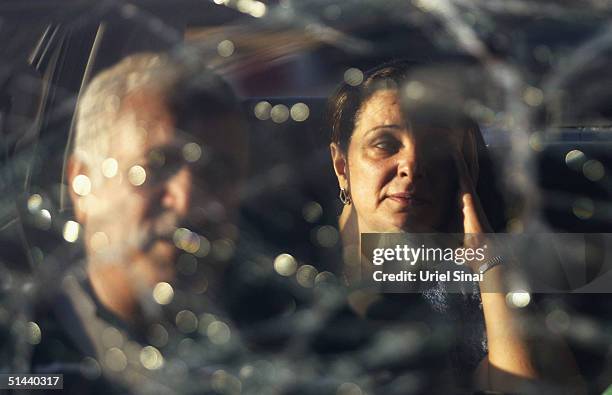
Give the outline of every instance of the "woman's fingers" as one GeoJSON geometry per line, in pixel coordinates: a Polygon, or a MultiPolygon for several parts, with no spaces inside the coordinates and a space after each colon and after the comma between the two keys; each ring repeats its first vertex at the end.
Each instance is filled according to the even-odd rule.
{"type": "Polygon", "coordinates": [[[459,190],[460,205],[463,216],[463,229],[465,234],[474,234],[490,232],[490,227],[479,200],[476,193],[474,184],[463,155],[458,153],[455,159],[458,172],[460,192],[459,190]]]}
{"type": "Polygon", "coordinates": [[[480,221],[477,208],[475,207],[476,203],[474,201],[474,195],[470,193],[463,193],[461,197],[462,210],[464,221],[463,220],[464,226],[463,226],[465,234],[474,234],[485,233],[484,228],[480,221]]]}

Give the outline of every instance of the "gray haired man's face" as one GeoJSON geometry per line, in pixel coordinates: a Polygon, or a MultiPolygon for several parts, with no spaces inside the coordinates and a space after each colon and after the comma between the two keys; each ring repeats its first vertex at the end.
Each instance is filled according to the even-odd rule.
{"type": "MultiPolygon", "coordinates": [[[[195,254],[199,244],[206,243],[202,237],[213,240],[221,236],[219,229],[227,228],[237,208],[236,188],[239,174],[227,174],[233,170],[219,165],[224,162],[221,140],[207,137],[219,134],[219,130],[199,130],[192,134],[176,130],[176,121],[161,96],[145,92],[130,95],[123,100],[121,113],[112,134],[108,156],[103,163],[99,183],[93,182],[90,194],[76,201],[77,209],[84,213],[85,242],[90,262],[128,264],[145,283],[151,285],[161,281],[171,281],[175,275],[175,261],[181,249],[195,254]]],[[[202,121],[198,127],[206,129],[207,123],[202,121]]]]}

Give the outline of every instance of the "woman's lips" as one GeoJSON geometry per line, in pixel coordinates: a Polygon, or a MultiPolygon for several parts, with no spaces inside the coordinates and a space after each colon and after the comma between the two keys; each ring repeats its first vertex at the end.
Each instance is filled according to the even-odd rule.
{"type": "Polygon", "coordinates": [[[410,207],[421,206],[427,204],[428,200],[420,196],[407,192],[401,193],[396,193],[386,196],[391,200],[399,204],[404,207],[410,207]]]}

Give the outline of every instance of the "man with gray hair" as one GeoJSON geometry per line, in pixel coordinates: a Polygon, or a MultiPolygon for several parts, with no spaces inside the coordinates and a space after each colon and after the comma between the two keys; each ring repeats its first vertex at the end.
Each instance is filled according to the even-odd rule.
{"type": "MultiPolygon", "coordinates": [[[[216,289],[223,274],[223,261],[230,260],[238,234],[236,225],[240,183],[246,169],[247,137],[245,123],[238,100],[226,82],[196,62],[166,54],[143,53],[132,55],[97,75],[90,83],[78,103],[74,150],[67,167],[68,186],[85,251],[85,270],[67,275],[61,286],[60,302],[52,301],[52,324],[40,324],[44,342],[35,353],[33,370],[50,365],[64,372],[71,363],[86,377],[109,379],[131,393],[173,392],[171,383],[146,378],[160,372],[164,360],[157,347],[167,346],[170,328],[163,324],[165,317],[172,317],[172,328],[185,329],[196,315],[190,310],[213,309],[216,289]],[[189,307],[188,291],[199,295],[199,308],[189,307]],[[47,352],[57,343],[62,344],[61,352],[47,352]],[[211,247],[224,252],[210,255],[211,247]]],[[[76,385],[82,391],[91,393],[93,387],[76,385]]],[[[98,388],[107,394],[109,388],[98,388]]]]}

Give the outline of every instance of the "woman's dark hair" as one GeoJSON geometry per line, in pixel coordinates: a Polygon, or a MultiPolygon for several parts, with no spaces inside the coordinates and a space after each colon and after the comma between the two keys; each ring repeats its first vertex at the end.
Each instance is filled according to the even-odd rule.
{"type": "Polygon", "coordinates": [[[401,61],[386,64],[366,72],[363,77],[363,81],[357,85],[352,85],[348,83],[343,83],[328,101],[328,124],[331,125],[331,142],[335,143],[345,152],[348,147],[355,125],[359,110],[364,103],[377,91],[387,89],[397,89],[408,79],[411,68],[417,65],[416,63],[401,61]]]}
{"type": "Polygon", "coordinates": [[[404,115],[411,128],[432,126],[446,128],[450,130],[471,130],[476,140],[476,150],[479,172],[476,189],[486,215],[494,231],[502,231],[507,225],[504,200],[498,186],[494,166],[477,122],[465,113],[462,105],[467,101],[460,90],[446,83],[450,80],[444,78],[438,79],[435,75],[423,78],[423,74],[415,75],[415,70],[426,70],[440,66],[435,64],[429,65],[414,61],[400,60],[379,66],[364,73],[361,84],[353,85],[345,82],[338,88],[328,101],[327,116],[327,124],[331,131],[330,140],[346,153],[362,106],[373,94],[380,90],[395,89],[399,91],[404,115]],[[421,89],[421,95],[411,95],[406,87],[412,84],[416,88],[421,89]]]}

